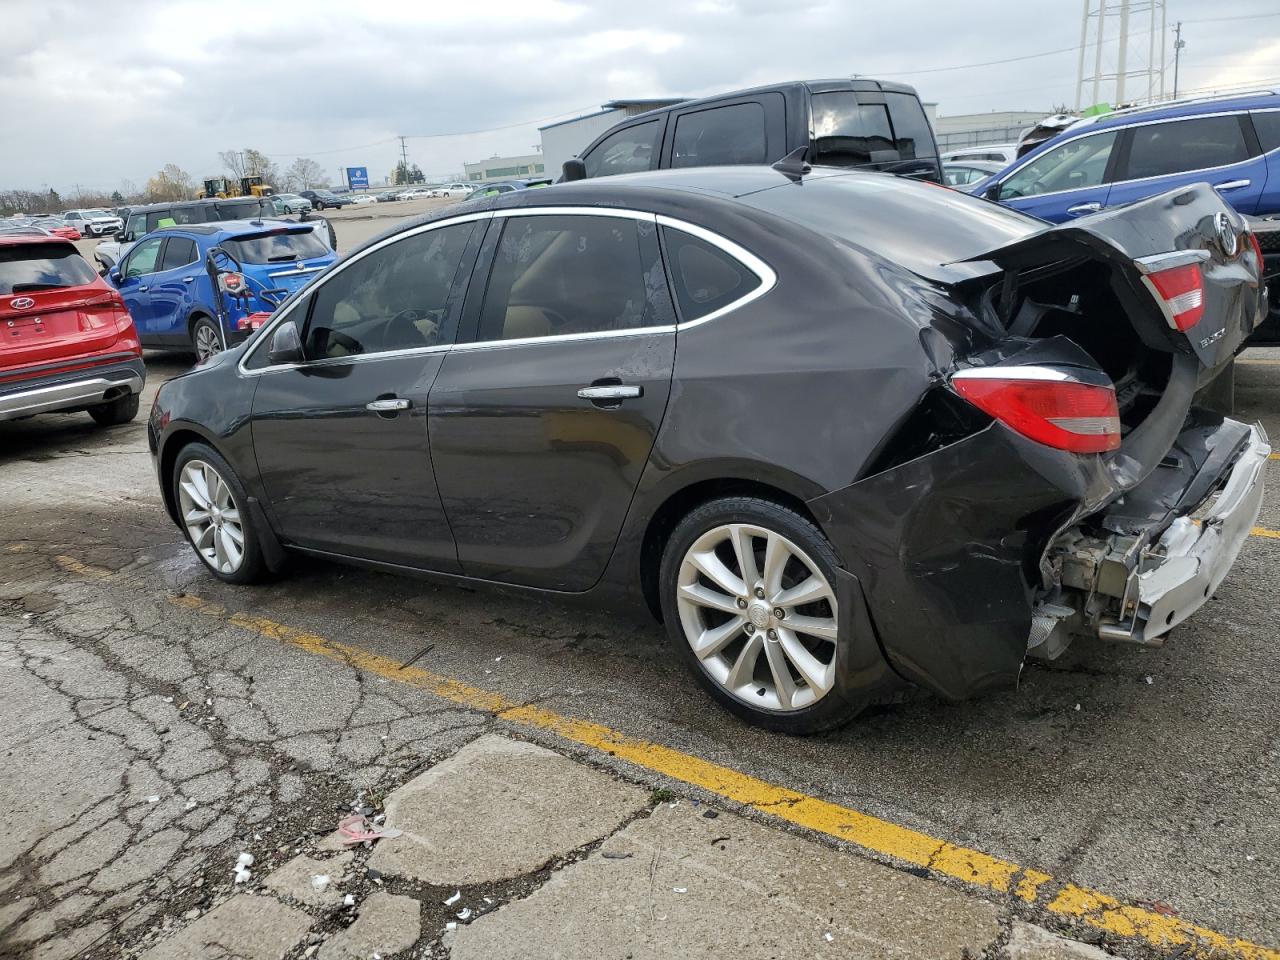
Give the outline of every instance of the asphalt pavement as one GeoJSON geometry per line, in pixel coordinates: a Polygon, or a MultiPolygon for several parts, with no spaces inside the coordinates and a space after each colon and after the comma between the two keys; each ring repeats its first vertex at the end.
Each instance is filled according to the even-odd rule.
{"type": "MultiPolygon", "coordinates": [[[[114,957],[156,948],[241,895],[291,933],[276,956],[309,956],[350,925],[352,917],[287,899],[307,916],[286,915],[232,882],[237,855],[251,849],[274,871],[312,850],[352,806],[387,813],[393,792],[486,736],[535,743],[641,793],[642,802],[603,832],[640,858],[701,836],[663,812],[672,802],[742,818],[740,862],[700,861],[699,874],[761,886],[746,864],[784,860],[769,836],[799,838],[828,856],[875,865],[936,890],[936,903],[989,906],[998,931],[963,940],[971,956],[1008,957],[1024,921],[1132,956],[1280,957],[1280,723],[1276,710],[1277,587],[1280,567],[1280,478],[1274,465],[1259,526],[1214,599],[1158,651],[1080,642],[1055,664],[1028,664],[1019,690],[954,705],[920,693],[825,737],[790,739],[746,726],[716,708],[669,653],[660,627],[577,606],[306,561],[267,586],[233,589],[208,576],[163,511],[145,442],[144,421],[104,430],[81,413],[0,424],[0,726],[7,762],[0,788],[8,828],[0,837],[0,955],[114,957]],[[973,878],[933,856],[921,867],[908,850],[912,837],[939,838],[973,867],[973,878]],[[877,826],[860,834],[824,829],[813,804],[877,826]],[[1192,924],[1220,938],[1214,947],[1180,945],[1174,934],[1192,924]],[[777,807],[734,791],[734,776],[778,792],[777,807]],[[1012,883],[987,882],[980,857],[1011,866],[1012,883]],[[1108,922],[1072,902],[1114,897],[1108,922]]],[[[555,863],[468,889],[483,920],[545,938],[547,917],[601,888],[600,865],[580,843],[555,863]],[[488,916],[483,895],[505,905],[488,916]],[[565,867],[594,864],[563,881],[565,867]]],[[[1280,437],[1280,355],[1251,350],[1237,371],[1237,413],[1280,437]]],[[[499,956],[487,931],[425,908],[411,955],[499,956]]],[[[159,383],[187,368],[186,357],[152,354],[143,411],[159,383]]],[[[344,249],[389,223],[343,217],[337,227],[344,249]]],[[[457,822],[482,836],[502,811],[457,822]]],[[[360,902],[379,890],[358,856],[360,902]]],[[[402,881],[394,895],[424,897],[423,881],[402,881]]],[[[644,888],[645,872],[619,877],[626,890],[644,888]]],[[[726,895],[741,916],[752,903],[726,895]]]]}

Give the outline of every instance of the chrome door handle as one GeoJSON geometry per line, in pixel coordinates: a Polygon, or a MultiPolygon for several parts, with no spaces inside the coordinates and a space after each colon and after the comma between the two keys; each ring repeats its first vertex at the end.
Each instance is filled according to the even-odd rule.
{"type": "Polygon", "coordinates": [[[138,291],[141,292],[146,292],[149,288],[146,286],[139,286],[138,291]]]}
{"type": "Polygon", "coordinates": [[[625,399],[638,398],[643,395],[643,387],[635,385],[612,384],[586,387],[578,390],[577,394],[579,398],[595,401],[603,400],[608,401],[619,401],[625,399]]]}
{"type": "Polygon", "coordinates": [[[1225,191],[1243,188],[1250,186],[1251,182],[1249,179],[1241,179],[1239,180],[1234,180],[1221,183],[1215,185],[1215,189],[1219,191],[1225,191]]]}
{"type": "Polygon", "coordinates": [[[1074,215],[1080,215],[1097,212],[1103,208],[1101,202],[1089,202],[1076,205],[1068,208],[1067,213],[1074,215]]]}
{"type": "Polygon", "coordinates": [[[366,404],[366,409],[375,412],[401,411],[410,408],[410,400],[401,398],[391,398],[372,401],[366,404]]]}
{"type": "Polygon", "coordinates": [[[190,283],[194,282],[195,278],[196,277],[188,276],[183,278],[183,283],[190,283]]]}

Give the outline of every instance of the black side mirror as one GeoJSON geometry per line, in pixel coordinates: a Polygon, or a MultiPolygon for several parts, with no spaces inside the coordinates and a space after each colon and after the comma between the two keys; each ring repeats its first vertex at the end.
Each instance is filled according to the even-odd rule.
{"type": "Polygon", "coordinates": [[[997,182],[987,187],[983,194],[985,198],[994,201],[998,201],[1000,197],[1001,184],[997,182]]]}
{"type": "Polygon", "coordinates": [[[286,321],[275,329],[270,340],[268,351],[268,359],[271,364],[293,364],[303,362],[305,358],[302,345],[297,327],[292,321],[286,321]]]}
{"type": "Polygon", "coordinates": [[[585,164],[583,160],[575,157],[565,161],[562,166],[563,175],[562,182],[571,182],[586,179],[587,175],[585,164]]]}

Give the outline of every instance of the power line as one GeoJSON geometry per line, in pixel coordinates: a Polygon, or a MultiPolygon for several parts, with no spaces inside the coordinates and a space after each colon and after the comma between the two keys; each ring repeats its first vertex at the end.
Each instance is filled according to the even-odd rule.
{"type": "Polygon", "coordinates": [[[1216,23],[1267,18],[1280,16],[1280,13],[1266,13],[1262,14],[1241,15],[1226,17],[1217,17],[1197,19],[1185,19],[1180,22],[1185,23],[1216,23]]]}

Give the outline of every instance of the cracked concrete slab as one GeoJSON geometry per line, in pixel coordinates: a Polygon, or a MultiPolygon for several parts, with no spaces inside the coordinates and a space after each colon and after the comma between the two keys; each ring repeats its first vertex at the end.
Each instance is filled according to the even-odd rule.
{"type": "Polygon", "coordinates": [[[351,926],[330,938],[319,951],[318,960],[367,960],[371,957],[388,955],[406,950],[414,945],[421,935],[421,908],[419,900],[378,891],[360,904],[357,918],[351,926]]]}
{"type": "Polygon", "coordinates": [[[342,887],[344,877],[353,860],[353,853],[347,852],[323,860],[301,854],[270,873],[266,880],[266,886],[278,894],[311,906],[335,906],[343,899],[342,887]],[[327,878],[321,886],[316,882],[317,878],[327,878]]]}
{"type": "Polygon", "coordinates": [[[311,924],[311,918],[301,910],[284,904],[270,897],[241,894],[229,899],[182,930],[143,953],[141,960],[278,960],[301,941],[311,924]]]}
{"type": "Polygon", "coordinates": [[[731,956],[741,960],[856,956],[862,960],[942,960],[981,955],[1000,935],[1000,910],[994,905],[927,881],[725,813],[708,820],[699,809],[685,804],[659,806],[650,817],[632,822],[585,859],[558,872],[530,896],[445,935],[452,960],[592,960],[604,956],[660,960],[675,956],[690,958],[731,956]]]}
{"type": "Polygon", "coordinates": [[[485,735],[392,793],[385,802],[386,825],[404,831],[401,837],[378,841],[369,866],[385,872],[439,885],[465,885],[512,877],[539,869],[550,860],[608,835],[629,817],[642,810],[648,800],[645,791],[541,747],[495,735],[485,735]]]}
{"type": "Polygon", "coordinates": [[[1039,927],[1020,921],[1014,921],[1009,941],[1005,949],[1008,960],[1111,960],[1112,955],[1094,946],[1058,936],[1039,927]]]}

